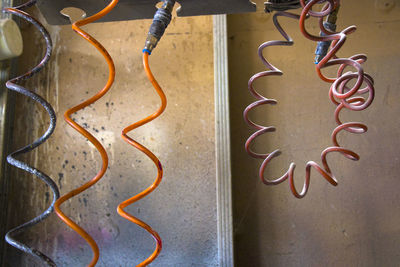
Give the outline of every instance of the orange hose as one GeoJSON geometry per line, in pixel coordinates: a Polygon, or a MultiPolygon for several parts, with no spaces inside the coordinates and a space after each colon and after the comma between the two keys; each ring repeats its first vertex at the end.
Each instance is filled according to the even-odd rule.
{"type": "Polygon", "coordinates": [[[61,211],[60,206],[62,203],[86,190],[100,180],[106,172],[108,165],[108,157],[104,148],[98,140],[81,126],[72,120],[71,115],[76,112],[92,104],[107,93],[114,81],[115,75],[115,67],[112,58],[101,44],[87,33],[79,28],[80,27],[95,21],[101,18],[110,12],[115,7],[119,0],[112,0],[109,5],[99,12],[92,16],[76,22],[72,24],[72,29],[97,48],[106,60],[109,68],[109,75],[108,80],[104,88],[95,95],[82,103],[66,111],[64,115],[64,118],[67,123],[90,141],[96,148],[99,152],[102,158],[102,167],[95,177],[80,187],[73,190],[58,199],[55,204],[55,211],[61,220],[86,240],[92,248],[94,254],[92,260],[88,266],[95,266],[99,257],[99,249],[93,238],[84,230],[69,218],[61,211]]]}
{"type": "Polygon", "coordinates": [[[125,141],[138,149],[144,153],[153,161],[157,168],[158,173],[156,179],[150,187],[136,195],[126,200],[118,205],[117,211],[119,215],[147,230],[153,237],[156,242],[156,247],[153,253],[144,261],[136,266],[146,266],[152,262],[159,254],[162,248],[162,242],[160,237],[157,232],[152,229],[149,225],[123,210],[123,209],[151,193],[161,182],[163,174],[162,166],[158,158],[148,149],[128,136],[127,133],[155,119],[161,115],[165,109],[167,104],[166,96],[155,79],[149,67],[148,58],[149,54],[145,51],[143,54],[143,62],[145,71],[148,78],[154,87],[161,99],[161,105],[157,111],[149,116],[123,129],[122,133],[122,137],[125,141]]]}

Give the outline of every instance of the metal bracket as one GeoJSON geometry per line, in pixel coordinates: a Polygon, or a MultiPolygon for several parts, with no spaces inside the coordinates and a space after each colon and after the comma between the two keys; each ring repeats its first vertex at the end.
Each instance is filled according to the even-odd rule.
{"type": "MultiPolygon", "coordinates": [[[[226,14],[252,12],[256,11],[256,5],[252,2],[248,0],[181,0],[177,2],[181,5],[177,11],[178,16],[190,16],[203,15],[226,14]]],[[[54,25],[59,25],[70,24],[69,19],[62,15],[59,11],[69,7],[79,8],[85,12],[87,17],[96,13],[105,7],[111,1],[107,0],[39,0],[37,4],[43,15],[49,24],[54,25]]],[[[131,20],[138,19],[151,19],[156,11],[156,4],[162,0],[120,0],[118,4],[112,12],[98,22],[131,20]]]]}

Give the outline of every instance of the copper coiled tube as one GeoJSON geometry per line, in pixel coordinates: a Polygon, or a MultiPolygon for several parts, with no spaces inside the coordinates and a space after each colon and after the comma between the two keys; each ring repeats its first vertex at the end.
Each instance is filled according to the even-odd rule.
{"type": "Polygon", "coordinates": [[[327,155],[332,152],[337,152],[352,160],[359,160],[359,155],[351,150],[341,147],[337,140],[337,134],[344,130],[353,133],[363,133],[367,131],[367,126],[358,122],[352,122],[342,123],[339,118],[339,114],[343,108],[356,111],[360,111],[366,109],[372,102],[374,98],[374,82],[371,76],[363,72],[361,64],[366,61],[366,55],[357,55],[347,58],[338,58],[336,54],[345,42],[347,35],[355,31],[355,26],[349,27],[338,33],[328,31],[323,25],[323,19],[339,6],[340,1],[336,0],[325,0],[327,1],[314,0],[308,1],[307,4],[304,0],[300,1],[303,8],[300,18],[300,28],[303,34],[309,39],[315,41],[333,41],[330,49],[328,53],[317,65],[317,72],[321,79],[332,84],[329,93],[329,97],[336,106],[334,117],[338,125],[333,131],[331,136],[333,145],[322,151],[321,156],[322,166],[313,161],[308,161],[306,165],[306,175],[301,193],[295,188],[294,177],[295,163],[291,163],[287,171],[280,177],[273,180],[269,180],[264,177],[264,172],[269,162],[280,154],[280,150],[276,150],[271,153],[261,154],[253,152],[250,148],[250,144],[259,136],[267,132],[276,131],[275,127],[266,127],[252,122],[248,117],[249,111],[261,105],[270,104],[276,104],[277,100],[269,99],[256,92],[253,87],[254,81],[262,77],[272,75],[282,75],[282,72],[267,61],[262,54],[262,50],[266,47],[274,45],[292,45],[293,41],[285,32],[279,24],[277,20],[277,16],[282,16],[298,18],[299,16],[285,12],[279,12],[274,15],[274,23],[277,29],[287,41],[273,41],[265,43],[259,47],[259,55],[263,63],[270,70],[256,74],[249,80],[249,90],[258,100],[247,107],[244,112],[244,116],[245,120],[249,125],[257,130],[254,134],[250,136],[246,142],[245,149],[251,157],[264,159],[259,171],[259,176],[265,185],[277,185],[289,179],[290,188],[294,196],[298,198],[302,198],[307,194],[310,184],[311,169],[313,168],[318,172],[332,185],[336,186],[338,183],[328,164],[327,155]],[[309,16],[319,18],[319,23],[320,29],[327,35],[322,37],[309,34],[305,28],[305,21],[309,16]],[[334,65],[339,65],[337,77],[333,78],[327,78],[322,74],[321,69],[334,65]],[[312,11],[312,8],[316,3],[327,2],[320,12],[312,11]],[[343,73],[346,67],[353,67],[357,71],[343,73]],[[347,85],[354,79],[356,79],[355,85],[350,88],[347,85]],[[361,96],[368,93],[367,99],[361,96]],[[361,88],[364,83],[366,86],[361,88]]]}
{"type": "Polygon", "coordinates": [[[88,242],[92,249],[93,253],[93,258],[88,266],[95,266],[99,258],[99,249],[93,238],[84,230],[61,211],[60,205],[69,199],[81,193],[89,188],[99,181],[104,175],[108,166],[108,157],[106,151],[99,141],[91,134],[80,125],[75,122],[71,117],[71,115],[94,103],[108,92],[114,82],[115,74],[115,67],[112,58],[103,46],[91,36],[80,28],[80,27],[93,22],[101,18],[110,12],[115,7],[119,0],[112,0],[109,5],[99,12],[92,16],[78,21],[72,24],[72,29],[93,45],[104,57],[107,62],[109,70],[109,75],[107,83],[102,90],[92,97],[76,106],[66,111],[64,115],[64,118],[67,123],[91,142],[99,152],[102,158],[102,166],[100,172],[88,182],[59,198],[55,204],[55,210],[60,219],[88,242]]]}
{"type": "Polygon", "coordinates": [[[161,163],[157,157],[148,149],[128,136],[127,133],[141,126],[150,122],[160,116],[165,110],[167,103],[166,97],[163,91],[154,77],[150,69],[148,60],[149,52],[143,52],[143,63],[146,74],[149,80],[155,89],[161,100],[161,105],[157,111],[145,118],[123,129],[122,134],[122,139],[144,153],[153,161],[157,169],[157,176],[153,184],[143,191],[119,204],[117,210],[118,214],[128,220],[138,225],[150,233],[156,242],[156,247],[153,253],[145,260],[137,265],[135,266],[146,266],[155,260],[161,251],[162,247],[162,241],[157,232],[152,229],[149,225],[125,211],[124,208],[136,202],[150,194],[161,182],[163,175],[163,169],[161,163]]]}
{"type": "Polygon", "coordinates": [[[49,207],[44,212],[33,219],[8,231],[5,238],[8,243],[18,249],[39,259],[43,265],[52,266],[56,266],[53,260],[40,251],[27,245],[17,240],[13,237],[25,231],[29,228],[39,223],[48,217],[52,213],[55,202],[59,196],[59,190],[55,182],[47,175],[36,168],[31,166],[15,158],[21,155],[32,151],[45,142],[53,134],[56,124],[56,115],[51,105],[39,95],[34,92],[23,87],[19,83],[30,78],[41,70],[49,60],[52,52],[52,42],[49,34],[42,24],[27,13],[21,10],[36,4],[36,0],[32,0],[13,8],[4,8],[3,12],[17,16],[32,24],[36,28],[38,29],[43,36],[46,43],[46,51],[45,55],[39,64],[26,73],[7,81],[6,86],[8,89],[28,97],[40,104],[46,111],[49,115],[50,119],[50,123],[48,129],[43,135],[33,142],[13,152],[7,156],[8,163],[16,167],[32,174],[36,176],[44,182],[52,191],[53,195],[53,199],[49,207]]]}

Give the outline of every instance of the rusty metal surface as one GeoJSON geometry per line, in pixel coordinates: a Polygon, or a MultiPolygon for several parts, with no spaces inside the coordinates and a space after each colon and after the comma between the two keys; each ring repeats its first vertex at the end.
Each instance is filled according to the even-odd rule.
{"type": "MultiPolygon", "coordinates": [[[[231,120],[234,212],[235,261],[238,266],[398,266],[400,259],[398,249],[400,242],[400,197],[399,190],[400,157],[399,120],[400,108],[398,104],[400,80],[398,73],[400,68],[398,46],[400,39],[400,1],[357,0],[353,1],[342,1],[342,6],[338,19],[338,28],[357,24],[357,31],[348,39],[339,56],[346,56],[364,52],[369,56],[364,69],[374,76],[376,84],[376,100],[368,111],[342,113],[344,121],[359,121],[368,125],[370,131],[359,136],[340,135],[339,140],[360,154],[360,161],[354,162],[335,155],[330,157],[333,171],[338,172],[339,186],[333,187],[317,174],[311,176],[311,186],[307,196],[301,200],[294,198],[285,184],[268,188],[257,178],[260,162],[249,157],[244,149],[244,141],[253,132],[242,119],[243,110],[254,99],[247,90],[248,79],[255,73],[266,69],[257,59],[257,48],[263,42],[281,38],[272,25],[271,16],[260,13],[228,16],[229,42],[231,120]]],[[[276,126],[277,131],[256,142],[262,152],[282,148],[283,154],[269,166],[265,177],[278,177],[283,174],[290,162],[297,161],[298,188],[303,184],[304,168],[307,160],[318,160],[322,149],[330,144],[330,131],[336,125],[332,113],[335,108],[328,98],[329,84],[320,81],[315,72],[314,58],[315,44],[305,39],[299,31],[299,22],[282,19],[281,24],[294,39],[294,47],[273,48],[264,51],[264,55],[284,72],[283,77],[267,77],[254,84],[265,96],[279,100],[279,104],[272,107],[263,107],[253,112],[250,117],[263,124],[276,126]]],[[[311,28],[315,22],[307,22],[311,28]]],[[[319,32],[316,27],[310,31],[319,32]]]]}
{"type": "MultiPolygon", "coordinates": [[[[164,242],[162,254],[151,266],[217,266],[217,222],[216,207],[213,66],[212,17],[198,17],[194,18],[174,18],[165,35],[150,59],[152,70],[165,90],[169,103],[163,117],[132,133],[133,137],[152,149],[165,166],[165,177],[157,190],[147,198],[130,207],[130,211],[157,229],[164,242]]],[[[155,247],[148,233],[117,215],[116,210],[117,204],[150,184],[155,174],[154,166],[144,155],[122,141],[120,134],[123,127],[152,112],[158,107],[159,101],[143,72],[141,62],[141,51],[150,22],[146,21],[123,22],[88,25],[85,29],[103,43],[115,61],[117,73],[116,82],[109,93],[98,103],[75,115],[75,119],[89,129],[105,145],[110,158],[110,167],[104,179],[86,193],[74,198],[63,206],[63,210],[91,233],[98,243],[101,253],[98,266],[133,266],[150,254],[155,247]]],[[[45,146],[27,157],[27,161],[56,177],[61,193],[67,192],[95,174],[99,167],[99,157],[91,146],[63,121],[62,116],[65,110],[98,91],[105,83],[107,68],[100,54],[73,32],[69,26],[48,27],[55,45],[54,55],[48,67],[27,85],[44,95],[54,107],[60,119],[54,135],[45,146]],[[49,154],[49,158],[42,158],[43,154],[49,154]]],[[[59,266],[85,266],[91,257],[91,250],[84,241],[53,214],[48,220],[21,237],[51,256],[59,266]]],[[[32,217],[49,203],[42,195],[49,190],[29,176],[15,170],[10,178],[11,188],[9,203],[9,228],[32,217]]],[[[15,128],[26,130],[16,133],[15,147],[32,139],[43,131],[47,124],[47,118],[40,108],[24,98],[17,98],[15,128]],[[27,117],[17,116],[27,111],[27,117]]],[[[42,47],[40,40],[29,27],[24,26],[24,41],[38,45],[26,48],[20,59],[20,70],[24,69],[40,58],[37,49],[42,47]]],[[[40,266],[8,246],[5,266],[40,266]]]]}
{"type": "MultiPolygon", "coordinates": [[[[200,15],[225,14],[251,12],[255,11],[256,8],[254,4],[248,0],[217,0],[204,0],[200,1],[194,0],[179,0],[180,7],[177,11],[177,16],[193,16],[200,15]]],[[[38,5],[47,22],[53,25],[61,25],[69,23],[68,19],[61,15],[59,12],[65,8],[72,7],[79,8],[85,12],[89,16],[95,14],[106,6],[109,1],[89,0],[82,1],[74,0],[39,0],[38,5]]],[[[108,21],[122,21],[136,19],[148,19],[153,18],[156,9],[155,5],[161,1],[157,0],[120,0],[115,9],[108,15],[99,21],[103,22],[108,21]]]]}

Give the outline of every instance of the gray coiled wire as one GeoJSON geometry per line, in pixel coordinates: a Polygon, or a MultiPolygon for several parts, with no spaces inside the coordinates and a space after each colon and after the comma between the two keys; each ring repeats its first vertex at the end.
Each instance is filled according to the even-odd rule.
{"type": "Polygon", "coordinates": [[[24,4],[13,8],[4,8],[3,12],[18,16],[30,23],[38,29],[45,39],[46,45],[46,52],[44,57],[39,64],[23,75],[16,77],[6,82],[6,87],[11,90],[26,96],[39,103],[46,110],[50,117],[50,123],[46,132],[39,138],[32,143],[21,148],[7,156],[7,162],[12,165],[36,176],[49,186],[53,194],[53,199],[51,204],[44,212],[33,219],[8,231],[5,238],[8,243],[16,248],[29,254],[37,258],[42,261],[42,263],[48,266],[56,266],[56,264],[47,256],[38,250],[20,242],[13,237],[24,231],[28,228],[42,221],[51,214],[55,202],[59,197],[59,191],[57,185],[50,177],[34,167],[30,166],[26,163],[16,159],[20,155],[30,152],[46,141],[54,131],[56,124],[56,115],[51,105],[40,96],[33,92],[17,84],[18,83],[31,77],[40,71],[50,59],[52,48],[52,42],[49,34],[45,28],[35,19],[21,9],[34,5],[38,1],[32,0],[24,4]]]}

